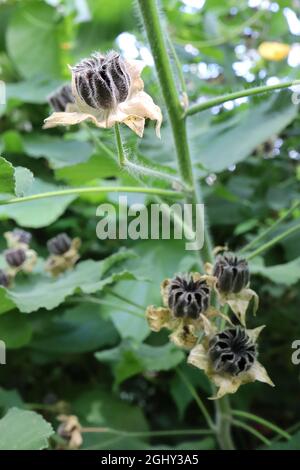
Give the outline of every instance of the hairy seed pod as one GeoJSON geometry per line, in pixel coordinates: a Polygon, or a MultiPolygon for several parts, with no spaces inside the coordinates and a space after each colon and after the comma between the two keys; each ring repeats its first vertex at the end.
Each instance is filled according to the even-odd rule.
{"type": "Polygon", "coordinates": [[[72,92],[71,86],[67,84],[65,84],[51,94],[48,98],[48,102],[55,112],[63,112],[65,111],[68,104],[73,103],[74,103],[74,98],[72,92]]]}
{"type": "Polygon", "coordinates": [[[71,247],[72,241],[69,236],[65,233],[61,233],[47,242],[47,247],[49,252],[54,255],[62,255],[68,251],[71,247]]]}
{"type": "Polygon", "coordinates": [[[216,372],[224,372],[229,374],[235,376],[250,369],[254,362],[257,355],[256,346],[249,337],[246,331],[240,327],[226,329],[213,337],[209,344],[209,355],[216,372]]]}
{"type": "Polygon", "coordinates": [[[105,56],[98,53],[93,54],[90,58],[83,60],[72,69],[75,76],[75,84],[77,92],[81,99],[88,105],[93,108],[98,109],[109,110],[115,108],[117,104],[125,101],[128,95],[130,86],[130,77],[126,69],[126,64],[119,54],[113,51],[105,56]]]}
{"type": "Polygon", "coordinates": [[[32,237],[31,233],[21,229],[17,228],[16,228],[12,231],[12,235],[15,240],[19,243],[22,243],[28,245],[30,244],[32,237]]]}
{"type": "Polygon", "coordinates": [[[23,249],[19,248],[14,248],[7,250],[4,252],[6,261],[11,267],[17,268],[22,266],[26,259],[26,253],[23,249]]]}
{"type": "Polygon", "coordinates": [[[2,270],[0,268],[0,286],[7,287],[8,287],[9,283],[9,278],[7,274],[2,270]]]}
{"type": "Polygon", "coordinates": [[[237,293],[241,291],[248,284],[250,277],[249,269],[247,261],[244,259],[238,259],[236,256],[229,254],[230,255],[218,256],[215,263],[213,271],[213,275],[218,278],[217,286],[221,292],[228,293],[237,293]]]}
{"type": "Polygon", "coordinates": [[[210,293],[210,289],[204,280],[193,280],[192,274],[185,274],[183,275],[177,275],[171,282],[169,286],[168,305],[175,317],[185,317],[193,319],[199,318],[200,314],[206,311],[209,305],[210,293]]]}

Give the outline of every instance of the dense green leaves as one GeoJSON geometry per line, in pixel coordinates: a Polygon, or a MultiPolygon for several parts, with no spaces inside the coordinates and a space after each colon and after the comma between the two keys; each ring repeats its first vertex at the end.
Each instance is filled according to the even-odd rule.
{"type": "Polygon", "coordinates": [[[201,116],[196,116],[191,119],[191,134],[194,145],[194,162],[205,166],[209,171],[220,172],[233,165],[238,163],[248,157],[259,146],[283,130],[289,124],[294,120],[297,115],[298,111],[297,107],[291,101],[291,94],[283,92],[281,94],[270,97],[257,103],[253,103],[245,109],[242,109],[226,119],[214,122],[210,120],[205,122],[201,116]]]}
{"type": "Polygon", "coordinates": [[[39,74],[45,76],[56,76],[60,73],[62,51],[61,44],[62,39],[59,33],[58,22],[58,14],[56,10],[43,2],[31,1],[21,5],[11,17],[6,34],[7,46],[9,54],[13,61],[15,66],[25,78],[32,78],[39,74]]]}
{"type": "Polygon", "coordinates": [[[30,136],[24,136],[22,140],[24,148],[26,154],[34,158],[40,158],[42,157],[47,158],[51,167],[55,169],[71,166],[84,162],[91,156],[92,150],[91,145],[86,142],[82,142],[74,140],[64,140],[58,137],[52,137],[48,135],[31,134],[30,136]]]}
{"type": "Polygon", "coordinates": [[[96,358],[101,362],[105,362],[112,363],[116,384],[119,384],[128,378],[143,371],[156,371],[169,370],[178,365],[184,359],[184,353],[170,343],[160,347],[154,347],[146,344],[134,345],[133,343],[125,342],[116,348],[96,353],[96,358]]]}
{"type": "Polygon", "coordinates": [[[63,274],[56,279],[51,277],[45,273],[44,274],[36,273],[19,282],[12,288],[8,289],[7,297],[12,300],[21,312],[28,313],[44,308],[49,310],[53,309],[59,305],[69,296],[76,292],[89,294],[101,291],[104,287],[122,279],[135,279],[134,275],[126,271],[115,272],[106,276],[107,271],[116,263],[120,262],[133,255],[131,252],[121,251],[119,253],[111,256],[103,261],[97,262],[90,260],[80,262],[74,269],[63,274]]]}
{"type": "MultiPolygon", "coordinates": [[[[53,197],[50,199],[42,199],[35,201],[20,203],[16,205],[10,205],[0,206],[0,217],[3,218],[7,217],[15,220],[17,224],[26,227],[34,227],[32,228],[44,227],[52,223],[60,217],[68,206],[77,196],[72,195],[57,197],[53,197]]],[[[17,173],[20,179],[17,183],[18,192],[25,196],[26,195],[30,195],[54,191],[60,187],[51,183],[44,182],[38,178],[35,178],[34,182],[30,185],[31,175],[25,170],[17,173]]]]}
{"type": "Polygon", "coordinates": [[[48,438],[53,434],[53,430],[50,424],[45,421],[41,416],[34,412],[30,411],[21,410],[17,408],[11,408],[5,416],[0,421],[0,450],[40,450],[48,447],[48,438]]]}

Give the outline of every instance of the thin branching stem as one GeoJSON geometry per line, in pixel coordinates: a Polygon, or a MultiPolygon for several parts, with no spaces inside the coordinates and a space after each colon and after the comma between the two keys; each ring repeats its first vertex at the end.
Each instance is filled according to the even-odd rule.
{"type": "Polygon", "coordinates": [[[254,246],[260,241],[264,238],[276,228],[286,219],[287,219],[290,214],[300,205],[300,201],[297,201],[297,202],[293,204],[289,210],[280,217],[269,227],[263,231],[252,240],[239,251],[241,253],[246,252],[254,246]]]}
{"type": "Polygon", "coordinates": [[[139,193],[157,195],[169,197],[174,198],[183,198],[184,194],[176,191],[158,188],[122,186],[109,186],[101,187],[98,186],[94,187],[71,188],[36,194],[31,195],[22,197],[18,197],[4,200],[0,201],[0,205],[8,205],[33,201],[49,198],[65,196],[72,195],[79,195],[93,193],[108,193],[112,192],[117,193],[123,192],[134,193],[139,193]]]}
{"type": "Polygon", "coordinates": [[[226,102],[241,98],[257,95],[264,93],[286,88],[297,85],[300,85],[300,80],[292,80],[294,81],[289,81],[272,85],[261,86],[245,89],[227,94],[220,96],[214,98],[201,103],[190,106],[186,111],[185,116],[191,116],[202,111],[209,109],[215,106],[220,105],[226,102]]]}
{"type": "Polygon", "coordinates": [[[248,255],[246,257],[247,260],[251,260],[265,251],[269,249],[278,243],[294,233],[299,230],[300,230],[300,224],[297,224],[288,229],[264,244],[259,247],[248,255]]]}

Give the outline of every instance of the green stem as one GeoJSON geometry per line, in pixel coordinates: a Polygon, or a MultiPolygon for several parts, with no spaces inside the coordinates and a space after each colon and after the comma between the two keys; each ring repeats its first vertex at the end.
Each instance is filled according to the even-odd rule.
{"type": "Polygon", "coordinates": [[[288,440],[292,439],[291,438],[291,435],[287,432],[274,424],[258,416],[251,413],[240,410],[232,410],[232,414],[243,418],[251,420],[264,426],[270,429],[279,435],[288,440]]]}
{"type": "Polygon", "coordinates": [[[116,298],[138,309],[139,310],[146,310],[146,307],[143,306],[133,301],[110,289],[107,289],[108,294],[115,297],[116,298]]]}
{"type": "Polygon", "coordinates": [[[20,203],[61,196],[86,194],[93,193],[125,192],[132,193],[140,193],[167,196],[174,198],[181,198],[184,196],[183,193],[175,191],[158,188],[139,187],[121,186],[109,186],[105,187],[93,187],[75,188],[65,189],[54,191],[30,195],[29,196],[13,198],[8,200],[0,201],[0,205],[4,205],[20,203]]]}
{"type": "Polygon", "coordinates": [[[260,240],[264,238],[277,227],[298,207],[300,203],[300,201],[298,201],[294,204],[293,204],[291,208],[269,227],[265,230],[263,231],[246,245],[239,251],[241,253],[246,252],[251,248],[257,244],[260,240]]]}
{"type": "Polygon", "coordinates": [[[137,437],[157,437],[185,435],[209,435],[213,432],[209,429],[199,429],[191,430],[193,429],[171,430],[153,431],[137,432],[117,430],[109,428],[97,427],[83,427],[81,430],[82,433],[99,433],[112,434],[124,436],[137,437]]]}
{"type": "Polygon", "coordinates": [[[234,100],[240,98],[257,95],[263,93],[286,88],[300,84],[300,80],[295,80],[272,85],[255,87],[234,92],[211,99],[205,102],[193,105],[187,109],[185,115],[190,116],[218,105],[220,105],[228,101],[234,100]]]}
{"type": "MultiPolygon", "coordinates": [[[[187,203],[196,204],[202,202],[202,196],[195,184],[192,168],[192,163],[188,144],[186,126],[183,109],[178,94],[167,49],[167,45],[165,41],[160,21],[157,4],[156,0],[138,0],[144,23],[148,39],[154,59],[157,72],[160,84],[172,129],[176,152],[177,161],[180,175],[183,181],[188,188],[193,188],[190,194],[187,198],[187,203]]],[[[204,245],[200,253],[206,261],[213,261],[211,238],[208,229],[204,228],[204,245]]]]}
{"type": "Polygon", "coordinates": [[[106,155],[110,158],[115,161],[116,159],[114,154],[109,147],[100,140],[94,133],[87,123],[83,122],[81,125],[86,131],[90,137],[94,144],[97,149],[101,151],[104,151],[106,155]]]}
{"type": "Polygon", "coordinates": [[[205,406],[194,387],[182,371],[178,368],[177,367],[176,371],[180,378],[187,388],[197,404],[207,423],[207,424],[211,430],[215,430],[215,426],[205,406]]]}
{"type": "Polygon", "coordinates": [[[262,245],[255,250],[247,256],[246,257],[247,261],[259,255],[263,252],[269,249],[276,244],[282,240],[286,238],[297,231],[300,230],[300,224],[294,226],[280,234],[279,235],[268,242],[262,245]]]}
{"type": "Polygon", "coordinates": [[[82,303],[87,302],[99,305],[102,305],[111,307],[115,309],[134,316],[144,319],[145,317],[144,313],[135,312],[131,310],[127,309],[123,307],[120,310],[120,306],[111,302],[94,297],[86,295],[87,296],[75,297],[71,298],[69,302],[77,302],[82,303]]]}
{"type": "Polygon", "coordinates": [[[231,435],[231,412],[230,403],[228,398],[229,397],[225,396],[215,401],[216,417],[216,429],[217,427],[216,435],[220,446],[222,450],[234,450],[235,448],[231,435]]]}
{"type": "Polygon", "coordinates": [[[245,430],[246,431],[247,431],[261,441],[266,445],[269,446],[271,445],[271,441],[264,436],[258,431],[251,426],[248,425],[240,421],[236,420],[232,420],[232,424],[235,426],[245,430]]]}
{"type": "Polygon", "coordinates": [[[179,179],[168,174],[142,165],[137,164],[132,162],[125,158],[124,164],[127,171],[132,175],[137,174],[143,176],[149,177],[156,180],[165,181],[172,185],[172,186],[177,188],[183,191],[190,191],[179,179]]]}
{"type": "Polygon", "coordinates": [[[125,161],[126,159],[122,141],[120,130],[118,123],[116,123],[114,127],[116,144],[118,152],[118,156],[119,162],[120,167],[123,167],[125,165],[125,161]]]}
{"type": "MultiPolygon", "coordinates": [[[[148,39],[154,59],[159,80],[171,125],[176,152],[177,162],[180,175],[186,186],[193,188],[190,194],[186,199],[187,203],[195,205],[202,202],[202,197],[200,185],[196,186],[192,169],[192,163],[189,150],[184,112],[177,91],[170,61],[160,21],[156,0],[138,0],[144,23],[148,39]]],[[[203,260],[212,262],[213,258],[212,245],[211,236],[206,226],[204,229],[204,245],[200,254],[201,264],[203,260]]],[[[206,410],[204,405],[192,386],[191,391],[199,407],[209,423],[214,428],[212,421],[206,410]]],[[[226,434],[226,445],[232,446],[230,431],[230,422],[223,427],[226,434]]],[[[228,415],[230,414],[229,405],[228,403],[228,415]]],[[[219,418],[222,422],[223,414],[219,418]]]]}
{"type": "Polygon", "coordinates": [[[178,164],[181,176],[184,182],[187,186],[194,187],[194,183],[187,139],[185,123],[182,118],[183,110],[178,94],[174,78],[172,72],[172,68],[160,22],[157,5],[155,0],[138,0],[144,23],[148,39],[154,59],[159,80],[172,129],[175,143],[178,164]]]}

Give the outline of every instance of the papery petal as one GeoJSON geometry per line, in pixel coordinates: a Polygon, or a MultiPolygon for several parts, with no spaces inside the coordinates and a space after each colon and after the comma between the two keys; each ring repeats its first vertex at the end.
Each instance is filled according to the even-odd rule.
{"type": "Polygon", "coordinates": [[[60,125],[64,126],[75,125],[87,120],[91,121],[97,126],[98,126],[98,122],[95,116],[79,112],[73,112],[71,113],[67,112],[53,112],[49,117],[45,119],[43,129],[47,129],[55,127],[60,125]]]}
{"type": "Polygon", "coordinates": [[[137,117],[146,119],[147,118],[151,119],[156,121],[156,134],[160,139],[160,129],[162,121],[162,114],[160,109],[154,102],[150,95],[142,91],[132,95],[132,96],[124,102],[119,104],[117,108],[117,113],[123,113],[127,117],[121,121],[128,125],[126,121],[128,118],[137,117]]]}
{"type": "Polygon", "coordinates": [[[273,382],[269,376],[266,370],[259,361],[255,361],[253,365],[250,370],[246,373],[248,379],[247,382],[252,382],[257,380],[258,381],[268,384],[273,387],[275,386],[273,382]]]}
{"type": "Polygon", "coordinates": [[[138,60],[126,60],[125,62],[128,75],[129,74],[131,82],[129,93],[129,97],[138,92],[144,89],[144,83],[140,76],[145,66],[146,65],[144,61],[138,60]]]}
{"type": "Polygon", "coordinates": [[[172,342],[178,347],[183,348],[187,350],[191,349],[196,345],[198,338],[196,334],[196,328],[193,324],[184,323],[184,321],[181,321],[179,325],[176,329],[169,337],[172,342]]]}
{"type": "Polygon", "coordinates": [[[257,343],[256,342],[261,332],[265,327],[265,324],[254,329],[249,330],[248,328],[246,331],[248,335],[252,341],[253,343],[257,343]]]}
{"type": "Polygon", "coordinates": [[[218,387],[218,390],[215,396],[208,398],[212,400],[219,399],[225,395],[227,394],[231,394],[236,393],[236,392],[242,383],[241,379],[238,377],[232,377],[223,375],[215,374],[210,377],[214,384],[218,387]]]}
{"type": "Polygon", "coordinates": [[[158,332],[164,327],[168,327],[170,319],[170,311],[168,308],[158,307],[158,308],[152,305],[147,308],[146,313],[146,318],[149,326],[152,331],[158,332]]]}
{"type": "Polygon", "coordinates": [[[191,351],[189,355],[187,360],[188,364],[190,364],[198,368],[207,372],[209,368],[209,361],[206,350],[202,344],[197,344],[191,351]]]}
{"type": "Polygon", "coordinates": [[[255,291],[251,289],[247,288],[244,289],[238,293],[230,293],[226,294],[219,292],[217,288],[216,289],[217,293],[220,304],[223,305],[228,304],[243,326],[245,326],[245,322],[246,312],[249,304],[252,298],[254,299],[254,306],[253,311],[255,315],[258,308],[259,299],[255,291]]]}
{"type": "Polygon", "coordinates": [[[170,286],[171,279],[166,279],[162,281],[160,286],[160,290],[162,298],[163,304],[166,307],[168,307],[169,285],[170,286]]]}
{"type": "Polygon", "coordinates": [[[203,322],[203,328],[206,335],[209,338],[215,335],[217,331],[217,330],[216,326],[205,316],[206,315],[200,314],[200,317],[203,322]]]}

